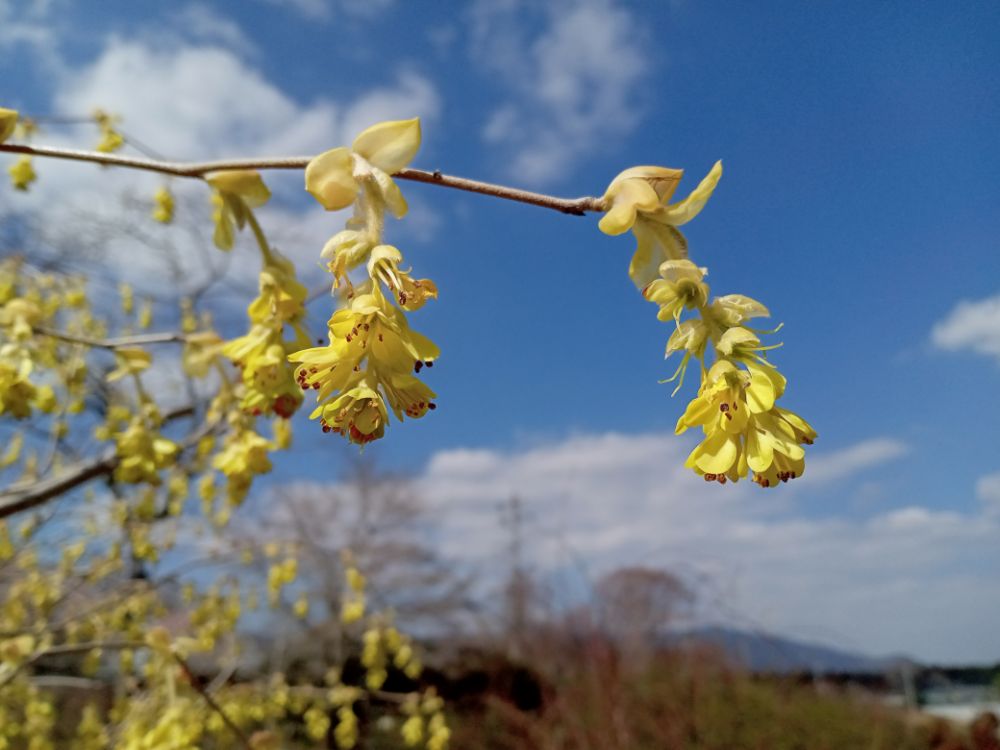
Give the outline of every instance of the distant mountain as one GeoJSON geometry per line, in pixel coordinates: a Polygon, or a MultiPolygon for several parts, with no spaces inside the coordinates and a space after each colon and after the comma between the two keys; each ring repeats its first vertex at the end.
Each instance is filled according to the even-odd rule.
{"type": "Polygon", "coordinates": [[[808,643],[770,634],[744,631],[718,626],[710,626],[669,636],[668,640],[671,645],[684,647],[706,645],[718,648],[733,661],[754,672],[786,673],[790,672],[839,673],[880,673],[897,667],[903,662],[912,662],[904,657],[877,658],[813,643],[808,643]]]}

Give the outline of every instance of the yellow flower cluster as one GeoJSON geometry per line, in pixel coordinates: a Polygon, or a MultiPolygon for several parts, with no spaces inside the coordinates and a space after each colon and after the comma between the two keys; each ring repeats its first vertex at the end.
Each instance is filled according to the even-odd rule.
{"type": "Polygon", "coordinates": [[[419,120],[383,122],[364,130],[349,149],[341,146],[312,159],[306,170],[306,188],[327,210],[339,210],[354,205],[354,214],[346,230],[331,237],[322,254],[333,277],[333,289],[342,289],[343,306],[328,321],[329,345],[296,351],[288,359],[299,364],[294,373],[300,389],[317,391],[318,405],[310,417],[320,419],[323,431],[337,433],[360,446],[383,437],[390,409],[398,420],[421,417],[434,408],[436,395],[417,375],[423,367],[432,365],[440,351],[430,340],[410,328],[406,315],[437,296],[437,287],[428,279],[416,279],[402,267],[403,257],[398,249],[382,241],[386,210],[399,218],[407,212],[406,202],[390,175],[406,167],[420,146],[419,120]],[[353,284],[347,274],[364,264],[367,272],[361,283],[353,284]]]}
{"type": "Polygon", "coordinates": [[[753,481],[766,488],[802,475],[806,466],[803,445],[812,443],[817,434],[801,416],[777,406],[775,401],[785,393],[786,380],[766,357],[766,351],[779,345],[764,346],[757,335],[765,332],[743,325],[750,319],[770,315],[765,305],[744,295],[728,295],[709,301],[709,288],[704,279],[708,272],[687,258],[687,242],[677,227],[696,217],[711,196],[722,174],[720,161],[685,200],[669,204],[683,171],[646,165],[625,170],[612,181],[604,197],[607,210],[599,225],[602,231],[615,236],[631,229],[638,242],[628,273],[645,298],[659,307],[658,318],[674,325],[665,354],[684,353],[681,363],[671,380],[677,379],[679,389],[691,357],[701,362],[701,382],[697,396],[690,403],[676,425],[678,435],[691,427],[702,427],[704,438],[688,457],[686,465],[709,481],[736,481],[753,471],[753,481]],[[710,367],[705,363],[710,344],[715,361],[710,367]],[[682,321],[684,313],[693,312],[695,316],[682,321]]]}
{"type": "Polygon", "coordinates": [[[273,414],[288,419],[296,412],[302,401],[302,393],[293,376],[293,370],[287,359],[288,353],[299,348],[309,339],[302,324],[305,313],[306,288],[296,280],[293,264],[271,248],[259,278],[259,295],[248,308],[251,327],[248,333],[229,342],[222,349],[222,354],[241,368],[243,385],[242,408],[252,415],[273,414]],[[284,329],[287,324],[296,336],[292,341],[284,341],[284,329]]]}
{"type": "Polygon", "coordinates": [[[31,417],[35,410],[52,415],[60,408],[54,384],[59,384],[69,400],[66,410],[79,411],[83,403],[76,398],[82,395],[84,373],[79,359],[58,354],[53,340],[40,340],[34,335],[37,328],[53,324],[56,315],[65,308],[76,313],[83,299],[79,280],[61,279],[51,275],[37,274],[25,267],[21,260],[15,257],[0,262],[0,416],[8,415],[20,421],[31,417]]]}

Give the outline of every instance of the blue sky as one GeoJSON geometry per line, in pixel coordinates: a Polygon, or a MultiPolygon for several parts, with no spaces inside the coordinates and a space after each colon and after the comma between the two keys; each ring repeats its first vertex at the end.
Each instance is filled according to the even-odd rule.
{"type": "MultiPolygon", "coordinates": [[[[386,440],[369,449],[382,464],[412,471],[441,520],[442,551],[486,569],[504,548],[494,505],[513,492],[524,498],[535,563],[557,576],[571,577],[570,557],[582,556],[594,572],[625,564],[665,565],[710,577],[727,606],[703,614],[863,650],[945,660],[1000,660],[1000,432],[990,415],[1000,391],[1000,138],[1000,7],[995,3],[834,3],[554,2],[275,2],[139,4],[121,1],[87,4],[0,0],[0,103],[38,113],[85,113],[97,105],[122,114],[125,131],[174,158],[315,153],[350,141],[358,130],[385,117],[422,116],[425,140],[415,166],[564,195],[599,194],[619,170],[641,163],[685,168],[684,195],[720,157],[726,172],[709,205],[684,231],[716,294],[743,293],[763,301],[784,326],[773,360],[790,379],[785,401],[820,431],[803,478],[776,491],[710,486],[678,469],[693,439],[671,435],[691,387],[670,400],[662,351],[670,330],[636,293],[626,273],[632,242],[600,234],[594,217],[578,218],[416,184],[403,184],[413,213],[390,231],[417,273],[435,279],[442,297],[412,318],[445,352],[428,380],[440,395],[440,408],[427,419],[391,427],[386,440]]],[[[322,241],[341,227],[344,216],[323,214],[300,189],[300,176],[280,175],[261,219],[313,282],[322,241]]],[[[24,201],[0,192],[0,209],[31,210],[50,200],[90,202],[100,174],[88,166],[41,164],[39,189],[24,201]]],[[[336,483],[345,451],[303,422],[295,450],[272,479],[336,483]]],[[[243,245],[232,260],[235,284],[255,275],[253,249],[243,245]]],[[[155,261],[131,259],[125,272],[154,287],[155,261]]],[[[155,180],[114,176],[116,189],[153,189],[155,180]]],[[[329,312],[314,304],[315,329],[329,312]]]]}

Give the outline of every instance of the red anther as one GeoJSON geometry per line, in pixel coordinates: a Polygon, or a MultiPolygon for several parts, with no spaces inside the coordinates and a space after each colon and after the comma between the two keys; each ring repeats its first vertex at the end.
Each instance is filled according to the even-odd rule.
{"type": "Polygon", "coordinates": [[[370,325],[367,323],[366,322],[363,326],[365,331],[369,331],[370,329],[370,325]]]}
{"type": "Polygon", "coordinates": [[[720,407],[720,411],[724,413],[729,411],[729,404],[727,403],[721,403],[719,409],[720,407]]]}
{"type": "Polygon", "coordinates": [[[717,479],[718,483],[722,484],[722,485],[726,484],[727,480],[727,478],[725,474],[718,474],[717,479]]]}
{"type": "Polygon", "coordinates": [[[347,343],[351,343],[352,339],[352,337],[349,333],[346,337],[346,341],[347,343]]]}
{"type": "Polygon", "coordinates": [[[311,367],[310,370],[310,372],[314,374],[318,371],[316,367],[311,367]]]}
{"type": "Polygon", "coordinates": [[[715,481],[717,475],[708,473],[707,473],[705,474],[704,475],[704,480],[707,482],[715,481]]]}
{"type": "Polygon", "coordinates": [[[327,425],[323,425],[322,428],[322,432],[324,433],[328,433],[331,431],[331,427],[327,425]]]}
{"type": "Polygon", "coordinates": [[[417,408],[421,409],[425,407],[425,402],[422,401],[417,404],[417,408]]]}
{"type": "Polygon", "coordinates": [[[316,390],[320,389],[320,387],[321,387],[319,382],[316,382],[312,384],[312,388],[316,390]]]}
{"type": "Polygon", "coordinates": [[[428,403],[427,406],[428,409],[433,410],[437,408],[437,406],[436,404],[432,402],[433,403],[428,403]]]}
{"type": "Polygon", "coordinates": [[[425,361],[424,363],[428,368],[433,367],[433,361],[425,361]]]}
{"type": "Polygon", "coordinates": [[[287,394],[283,394],[273,401],[272,410],[279,416],[287,419],[294,414],[297,404],[296,400],[287,394]]]}
{"type": "Polygon", "coordinates": [[[765,488],[770,486],[770,484],[769,480],[765,478],[761,480],[760,485],[765,488]]]}
{"type": "Polygon", "coordinates": [[[725,413],[726,418],[730,420],[734,419],[733,418],[731,414],[727,413],[725,413]]]}
{"type": "Polygon", "coordinates": [[[797,476],[796,472],[792,471],[793,472],[789,472],[789,477],[792,479],[797,478],[797,476]]]}
{"type": "Polygon", "coordinates": [[[383,334],[379,333],[378,336],[378,340],[379,342],[383,342],[384,341],[383,336],[383,334]]]}
{"type": "Polygon", "coordinates": [[[420,361],[416,361],[414,365],[414,372],[418,374],[421,370],[423,366],[423,362],[420,361]]]}
{"type": "Polygon", "coordinates": [[[256,417],[261,415],[261,409],[259,408],[254,408],[251,413],[252,415],[256,417]]]}

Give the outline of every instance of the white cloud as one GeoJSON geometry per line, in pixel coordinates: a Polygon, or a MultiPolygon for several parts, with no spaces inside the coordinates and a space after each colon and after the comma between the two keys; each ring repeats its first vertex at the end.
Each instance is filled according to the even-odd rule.
{"type": "MultiPolygon", "coordinates": [[[[418,482],[440,526],[435,535],[443,553],[485,572],[495,570],[509,540],[500,521],[500,507],[514,495],[520,498],[525,514],[525,547],[532,565],[563,577],[582,560],[593,577],[621,565],[660,565],[714,582],[712,589],[729,591],[721,603],[709,597],[701,617],[743,624],[750,622],[780,632],[821,639],[875,653],[909,652],[921,658],[951,660],[997,658],[995,632],[1000,626],[1000,599],[995,578],[986,572],[1000,565],[1000,551],[994,543],[1000,531],[1000,517],[939,511],[915,504],[859,518],[840,517],[839,485],[858,482],[864,472],[904,455],[905,445],[887,438],[873,439],[831,454],[812,447],[805,477],[773,490],[762,490],[748,482],[723,487],[701,481],[682,466],[688,441],[664,434],[628,435],[578,435],[520,450],[456,449],[435,453],[418,482]],[[809,492],[811,513],[828,496],[828,518],[803,515],[794,501],[809,492]]],[[[1000,492],[999,476],[983,484],[980,495],[1000,492]]]]}
{"type": "Polygon", "coordinates": [[[861,442],[837,452],[820,455],[809,463],[807,472],[803,477],[803,482],[825,482],[836,479],[852,481],[856,474],[863,469],[878,465],[903,455],[908,451],[908,446],[901,441],[891,438],[873,438],[861,442]]]}
{"type": "Polygon", "coordinates": [[[55,73],[61,69],[61,60],[57,51],[59,33],[58,17],[55,0],[0,0],[0,53],[8,55],[25,47],[48,72],[55,73]]]}
{"type": "Polygon", "coordinates": [[[988,512],[998,515],[1000,515],[1000,472],[996,472],[979,478],[976,484],[976,496],[984,505],[988,512]]]}
{"type": "Polygon", "coordinates": [[[474,61],[506,88],[510,97],[493,111],[482,132],[484,139],[513,153],[509,171],[526,182],[548,182],[570,168],[574,159],[599,146],[603,140],[618,138],[629,132],[638,120],[638,87],[644,76],[643,32],[634,16],[609,0],[565,0],[544,6],[544,12],[518,0],[480,0],[471,11],[470,53],[474,61]]]}
{"type": "Polygon", "coordinates": [[[268,4],[284,8],[299,14],[308,20],[326,22],[338,14],[350,18],[369,19],[379,16],[395,4],[395,0],[262,0],[268,4]]]}
{"type": "Polygon", "coordinates": [[[255,53],[257,48],[236,22],[215,12],[211,7],[201,3],[193,2],[171,15],[171,20],[190,40],[205,43],[217,43],[229,49],[247,55],[255,53]]]}
{"type": "MultiPolygon", "coordinates": [[[[308,104],[296,101],[230,50],[216,46],[150,42],[143,36],[136,39],[111,38],[97,59],[56,80],[53,111],[71,116],[90,112],[97,106],[121,116],[124,131],[169,158],[188,160],[243,156],[309,155],[352,141],[358,130],[379,120],[417,116],[433,121],[440,108],[440,98],[433,84],[409,71],[349,102],[320,98],[308,104]]],[[[229,277],[253,290],[258,264],[239,262],[241,248],[226,258],[210,247],[210,211],[204,186],[194,181],[174,180],[172,185],[179,198],[180,226],[167,228],[151,223],[142,207],[133,228],[122,213],[123,200],[151,196],[164,177],[115,169],[103,171],[91,165],[39,160],[40,180],[28,195],[0,198],[18,211],[44,210],[47,220],[39,224],[46,241],[55,246],[85,247],[88,234],[103,247],[106,256],[141,288],[171,278],[169,257],[146,248],[136,251],[135,233],[153,237],[156,244],[173,246],[182,267],[190,269],[183,281],[195,285],[231,257],[229,277]],[[206,230],[200,236],[190,230],[192,218],[206,230]]],[[[343,226],[343,216],[330,216],[304,197],[301,173],[270,172],[266,177],[277,198],[260,211],[260,218],[273,241],[296,262],[303,276],[317,279],[319,250],[329,235],[343,226]]],[[[51,132],[39,140],[55,145],[85,144],[98,136],[82,127],[72,141],[51,132]]],[[[413,220],[414,231],[424,240],[436,230],[434,216],[413,220]]]]}
{"type": "Polygon", "coordinates": [[[967,350],[995,358],[1000,363],[1000,294],[978,301],[962,301],[942,320],[933,327],[931,335],[932,342],[939,348],[952,351],[967,350]]]}

